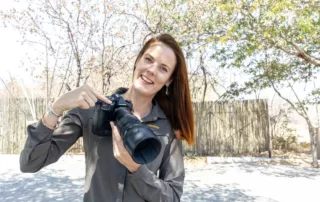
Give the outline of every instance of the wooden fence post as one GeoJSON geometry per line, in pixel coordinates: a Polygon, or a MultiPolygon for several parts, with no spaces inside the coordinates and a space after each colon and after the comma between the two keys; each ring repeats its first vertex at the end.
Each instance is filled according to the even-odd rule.
{"type": "Polygon", "coordinates": [[[320,160],[320,127],[316,127],[318,128],[315,128],[316,137],[317,145],[317,159],[320,160]]]}

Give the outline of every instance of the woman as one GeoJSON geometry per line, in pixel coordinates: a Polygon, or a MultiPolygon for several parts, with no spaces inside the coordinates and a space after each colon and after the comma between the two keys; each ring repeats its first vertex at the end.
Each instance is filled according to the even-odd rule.
{"type": "Polygon", "coordinates": [[[84,144],[86,168],[84,201],[96,202],[109,201],[179,201],[183,192],[184,170],[181,139],[192,145],[194,138],[194,121],[189,89],[186,65],[182,51],[173,37],[168,34],[163,34],[149,40],[144,46],[137,57],[134,66],[132,85],[129,89],[120,89],[119,93],[127,100],[131,100],[133,104],[134,115],[151,128],[161,141],[162,145],[161,152],[155,160],[148,164],[141,165],[134,162],[124,146],[120,134],[115,126],[111,121],[112,135],[105,137],[93,135],[91,131],[92,123],[93,108],[98,99],[110,104],[110,100],[96,92],[87,85],[80,87],[61,96],[50,105],[48,111],[39,122],[28,126],[28,138],[24,149],[21,154],[20,161],[21,172],[35,172],[48,165],[55,162],[82,136],[84,144]],[[70,110],[63,118],[61,122],[57,125],[58,118],[65,110],[70,110]]]}

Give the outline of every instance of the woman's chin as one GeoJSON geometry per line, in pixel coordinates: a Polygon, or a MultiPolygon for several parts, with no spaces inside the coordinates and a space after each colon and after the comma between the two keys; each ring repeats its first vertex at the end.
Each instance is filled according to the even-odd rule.
{"type": "Polygon", "coordinates": [[[151,85],[150,87],[142,85],[134,85],[133,88],[136,92],[143,96],[147,96],[148,97],[153,96],[157,93],[153,91],[155,90],[151,88],[151,85]]]}

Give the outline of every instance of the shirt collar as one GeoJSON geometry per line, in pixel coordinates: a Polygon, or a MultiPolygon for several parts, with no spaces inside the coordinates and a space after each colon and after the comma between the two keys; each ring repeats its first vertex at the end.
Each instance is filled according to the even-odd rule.
{"type": "MultiPolygon", "coordinates": [[[[157,99],[153,99],[152,102],[152,106],[153,104],[151,111],[147,116],[142,119],[143,122],[154,121],[158,120],[159,118],[162,119],[167,119],[166,115],[165,114],[156,100],[157,99]]],[[[129,89],[127,88],[118,88],[115,93],[121,94],[122,95],[129,89]]]]}
{"type": "Polygon", "coordinates": [[[151,111],[147,116],[142,119],[143,122],[154,121],[158,120],[159,119],[167,119],[166,115],[165,114],[158,103],[154,98],[152,102],[153,105],[151,111]]]}

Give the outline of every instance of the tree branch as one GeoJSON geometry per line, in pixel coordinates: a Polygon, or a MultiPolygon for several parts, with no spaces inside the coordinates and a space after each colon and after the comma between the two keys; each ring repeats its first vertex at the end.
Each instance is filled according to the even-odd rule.
{"type": "Polygon", "coordinates": [[[281,50],[290,55],[297,56],[298,56],[298,53],[295,52],[285,48],[281,46],[276,42],[275,41],[270,39],[271,45],[272,45],[276,48],[281,50]]]}
{"type": "MultiPolygon", "coordinates": [[[[296,92],[293,88],[291,84],[289,82],[289,85],[295,96],[298,101],[300,106],[302,106],[302,103],[299,98],[297,94],[296,93],[296,92]]],[[[307,116],[308,116],[307,113],[303,107],[302,109],[303,113],[307,116]]]]}
{"type": "MultiPolygon", "coordinates": [[[[14,96],[4,81],[0,76],[0,79],[3,83],[5,87],[13,99],[16,98],[14,96]]],[[[22,109],[15,101],[15,103],[19,108],[20,109],[21,109],[24,114],[27,115],[27,112],[23,110],[25,109],[22,109]]]]}
{"type": "Polygon", "coordinates": [[[67,78],[67,75],[71,66],[72,59],[72,55],[73,51],[71,49],[71,52],[69,58],[67,70],[64,77],[62,84],[59,91],[58,98],[60,96],[62,89],[64,85],[64,84],[68,84],[66,83],[65,82],[67,78]]]}
{"type": "Polygon", "coordinates": [[[268,78],[269,82],[270,82],[272,87],[279,97],[286,101],[292,108],[293,106],[293,108],[298,114],[306,119],[308,118],[298,110],[292,102],[288,99],[283,96],[278,90],[275,86],[272,80],[268,78]]]}
{"type": "Polygon", "coordinates": [[[313,58],[306,53],[299,47],[294,43],[292,41],[291,44],[298,52],[297,55],[297,57],[304,59],[307,62],[316,66],[319,66],[320,68],[320,61],[313,58]]]}
{"type": "Polygon", "coordinates": [[[318,60],[310,56],[306,53],[299,47],[294,43],[293,42],[289,42],[294,48],[297,52],[290,50],[286,48],[285,48],[274,41],[272,40],[270,40],[271,44],[272,45],[286,53],[290,55],[292,55],[300,58],[304,60],[308,63],[312,64],[316,66],[320,66],[320,60],[318,60]]]}

